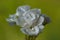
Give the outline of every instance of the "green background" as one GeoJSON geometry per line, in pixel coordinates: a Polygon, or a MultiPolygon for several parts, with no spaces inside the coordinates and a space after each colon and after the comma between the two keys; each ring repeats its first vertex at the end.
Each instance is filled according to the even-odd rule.
{"type": "Polygon", "coordinates": [[[9,14],[12,14],[16,12],[16,8],[19,6],[25,5],[29,5],[33,8],[40,8],[43,14],[44,14],[48,15],[51,19],[51,23],[47,25],[46,25],[44,30],[43,33],[38,36],[37,40],[60,40],[60,0],[0,0],[0,40],[24,40],[24,34],[22,34],[19,27],[15,25],[16,26],[11,26],[7,23],[5,19],[7,18],[9,14]]]}

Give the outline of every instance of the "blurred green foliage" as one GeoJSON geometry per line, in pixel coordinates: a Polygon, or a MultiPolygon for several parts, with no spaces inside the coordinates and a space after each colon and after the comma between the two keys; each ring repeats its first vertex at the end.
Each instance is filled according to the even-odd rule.
{"type": "Polygon", "coordinates": [[[0,0],[0,40],[24,40],[24,34],[22,34],[19,27],[17,26],[16,25],[11,27],[6,21],[5,19],[10,15],[8,14],[12,14],[16,12],[16,8],[19,6],[25,5],[29,5],[33,8],[40,8],[42,11],[42,13],[48,15],[51,19],[51,23],[46,25],[44,30],[43,33],[38,36],[37,40],[60,40],[60,0],[0,0]]]}

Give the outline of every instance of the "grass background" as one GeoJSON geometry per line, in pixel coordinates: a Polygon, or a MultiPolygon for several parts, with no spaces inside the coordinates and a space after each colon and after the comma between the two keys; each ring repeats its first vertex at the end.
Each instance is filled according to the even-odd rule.
{"type": "Polygon", "coordinates": [[[33,8],[39,8],[43,11],[41,12],[49,16],[50,16],[51,20],[52,20],[50,24],[46,25],[44,30],[43,33],[38,36],[37,40],[60,40],[60,0],[0,0],[0,40],[24,40],[24,34],[21,33],[20,28],[16,26],[16,25],[11,27],[6,21],[5,19],[7,18],[9,14],[12,14],[16,12],[16,8],[19,6],[25,5],[29,5],[33,8]]]}

